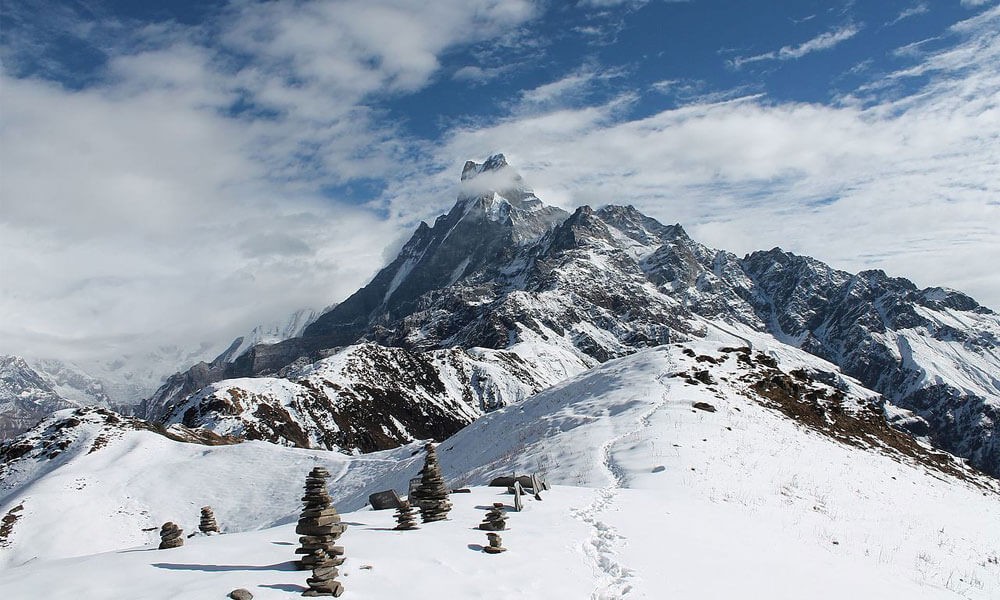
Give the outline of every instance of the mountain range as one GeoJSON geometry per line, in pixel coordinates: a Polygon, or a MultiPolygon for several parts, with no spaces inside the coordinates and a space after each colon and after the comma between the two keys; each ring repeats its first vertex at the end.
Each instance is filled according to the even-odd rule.
{"type": "Polygon", "coordinates": [[[696,243],[679,224],[664,225],[629,206],[581,207],[570,213],[543,204],[500,154],[481,163],[467,162],[462,173],[462,188],[455,206],[431,225],[422,222],[396,258],[361,289],[311,322],[300,334],[279,342],[253,345],[171,377],[142,408],[144,418],[201,427],[223,422],[227,433],[295,445],[363,452],[389,448],[411,439],[449,435],[489,410],[521,399],[561,379],[644,348],[722,333],[741,345],[749,332],[760,333],[824,359],[884,398],[892,424],[997,476],[1000,470],[1000,316],[961,292],[937,287],[925,289],[877,270],[852,274],[777,248],[740,257],[696,243]],[[285,434],[259,426],[260,420],[284,423],[285,434]],[[360,404],[379,407],[377,417],[358,413],[360,404]]]}

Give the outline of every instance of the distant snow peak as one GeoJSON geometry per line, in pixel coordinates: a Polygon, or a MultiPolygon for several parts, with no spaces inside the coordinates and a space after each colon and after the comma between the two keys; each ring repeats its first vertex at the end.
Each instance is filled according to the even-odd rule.
{"type": "Polygon", "coordinates": [[[309,308],[300,308],[284,319],[257,325],[247,334],[236,338],[232,344],[216,358],[214,362],[231,362],[254,346],[260,344],[273,344],[300,335],[304,329],[318,317],[316,310],[309,308]]]}

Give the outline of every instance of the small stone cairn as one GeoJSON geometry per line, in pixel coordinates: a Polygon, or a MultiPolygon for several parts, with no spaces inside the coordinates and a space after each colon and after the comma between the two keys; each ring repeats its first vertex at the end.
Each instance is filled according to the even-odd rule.
{"type": "Polygon", "coordinates": [[[492,507],[486,514],[482,523],[478,526],[480,530],[493,531],[501,531],[506,529],[506,518],[503,503],[493,503],[492,507]]]}
{"type": "Polygon", "coordinates": [[[183,536],[183,531],[174,522],[167,522],[162,525],[160,533],[161,541],[159,545],[159,549],[168,549],[183,546],[184,541],[183,536]]]}
{"type": "Polygon", "coordinates": [[[483,551],[490,554],[498,554],[506,551],[507,549],[502,546],[502,540],[500,535],[491,531],[490,533],[487,533],[488,541],[489,545],[483,548],[483,551]]]}
{"type": "Polygon", "coordinates": [[[393,529],[398,530],[409,530],[418,529],[416,522],[416,516],[415,511],[408,500],[400,501],[399,507],[396,510],[394,515],[398,525],[393,529]]]}
{"type": "Polygon", "coordinates": [[[212,534],[216,534],[220,532],[214,514],[213,509],[209,506],[205,506],[200,509],[201,513],[199,525],[199,529],[202,533],[207,535],[212,534]]]}
{"type": "Polygon", "coordinates": [[[305,493],[303,497],[304,507],[296,528],[301,546],[295,552],[304,556],[297,562],[300,569],[312,569],[314,575],[306,581],[310,587],[302,595],[307,596],[340,596],[343,592],[343,587],[335,578],[338,574],[337,567],[345,561],[343,546],[337,546],[336,541],[346,529],[339,516],[326,489],[326,480],[331,475],[324,467],[315,467],[306,478],[305,493]]]}
{"type": "Polygon", "coordinates": [[[434,446],[431,442],[424,447],[427,452],[424,468],[421,472],[421,481],[414,493],[420,511],[422,522],[427,523],[446,519],[452,506],[448,499],[448,490],[442,474],[434,446]]]}

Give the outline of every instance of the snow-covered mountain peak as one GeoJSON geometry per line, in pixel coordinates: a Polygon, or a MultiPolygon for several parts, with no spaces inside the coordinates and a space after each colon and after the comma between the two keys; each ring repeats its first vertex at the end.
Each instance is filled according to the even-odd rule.
{"type": "Polygon", "coordinates": [[[501,170],[509,166],[504,154],[498,153],[488,157],[483,163],[478,163],[474,161],[470,160],[466,162],[463,168],[461,179],[464,181],[472,179],[480,175],[485,172],[493,172],[501,170]]]}
{"type": "Polygon", "coordinates": [[[533,192],[519,173],[510,166],[501,153],[488,158],[483,164],[468,161],[463,170],[457,203],[451,213],[461,212],[466,218],[484,218],[514,226],[515,232],[523,240],[530,239],[534,240],[541,231],[536,231],[530,222],[540,218],[547,225],[551,225],[552,216],[565,217],[562,211],[555,212],[552,208],[545,205],[533,192]],[[532,231],[526,236],[524,222],[529,222],[527,226],[532,231]],[[529,213],[544,213],[541,215],[533,215],[529,213]]]}

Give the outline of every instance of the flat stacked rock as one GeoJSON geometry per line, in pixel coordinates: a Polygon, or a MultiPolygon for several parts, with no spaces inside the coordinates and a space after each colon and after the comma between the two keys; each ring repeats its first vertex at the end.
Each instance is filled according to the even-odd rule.
{"type": "Polygon", "coordinates": [[[299,540],[302,546],[294,552],[305,556],[296,563],[302,570],[311,569],[319,565],[336,567],[344,562],[342,547],[336,545],[337,539],[342,535],[346,528],[332,503],[326,487],[326,480],[331,475],[325,468],[315,467],[306,478],[305,493],[302,499],[304,507],[295,531],[301,536],[299,540]],[[322,559],[317,557],[316,550],[322,550],[322,559]]]}
{"type": "Polygon", "coordinates": [[[183,531],[174,522],[167,522],[162,525],[160,533],[161,541],[159,545],[159,549],[168,549],[183,546],[183,531]]]}
{"type": "Polygon", "coordinates": [[[493,503],[492,507],[486,514],[483,522],[478,526],[480,530],[495,531],[506,530],[506,518],[503,503],[493,503]]]}
{"type": "Polygon", "coordinates": [[[400,504],[394,515],[397,522],[396,530],[412,530],[417,528],[415,512],[408,500],[406,501],[400,501],[400,504]]]}
{"type": "Polygon", "coordinates": [[[445,483],[433,443],[429,443],[424,447],[427,452],[424,468],[421,472],[421,481],[414,493],[421,514],[422,522],[426,523],[445,519],[452,506],[448,499],[448,488],[445,483]]]}
{"type": "Polygon", "coordinates": [[[219,533],[219,529],[212,509],[209,505],[201,508],[201,515],[199,525],[199,529],[203,534],[219,533]]]}
{"type": "Polygon", "coordinates": [[[311,559],[313,575],[307,579],[308,589],[304,591],[302,595],[307,597],[328,596],[338,597],[343,593],[344,589],[341,583],[335,579],[339,573],[337,567],[343,561],[343,557],[333,557],[322,548],[316,548],[307,558],[311,559]]]}
{"type": "Polygon", "coordinates": [[[489,545],[483,548],[483,551],[490,554],[498,554],[506,551],[507,549],[502,546],[502,540],[499,534],[491,532],[487,533],[489,545]]]}

